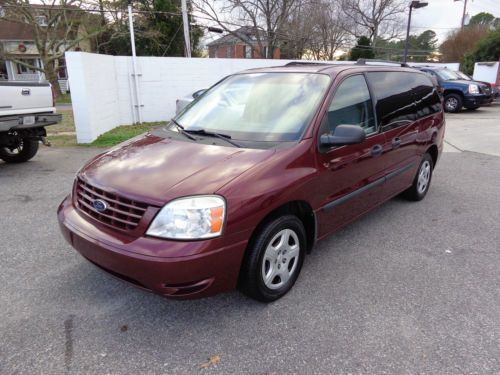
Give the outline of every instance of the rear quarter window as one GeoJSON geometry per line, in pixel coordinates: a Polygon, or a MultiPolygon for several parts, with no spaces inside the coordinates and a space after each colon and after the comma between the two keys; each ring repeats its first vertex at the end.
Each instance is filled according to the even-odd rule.
{"type": "Polygon", "coordinates": [[[367,72],[367,78],[370,84],[375,102],[376,113],[379,124],[383,131],[414,121],[429,114],[434,113],[440,109],[440,100],[436,89],[429,78],[422,73],[400,72],[367,72]]]}

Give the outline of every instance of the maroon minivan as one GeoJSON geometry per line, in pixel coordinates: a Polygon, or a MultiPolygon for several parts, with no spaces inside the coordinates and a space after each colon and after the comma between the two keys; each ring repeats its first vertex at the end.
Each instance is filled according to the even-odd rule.
{"type": "Polygon", "coordinates": [[[442,104],[436,88],[426,74],[410,68],[358,64],[348,65],[316,65],[295,63],[280,67],[250,70],[227,77],[206,91],[166,126],[117,146],[88,162],[77,174],[71,195],[62,202],[58,210],[60,226],[66,240],[90,262],[113,275],[144,289],[172,298],[190,298],[206,296],[238,287],[252,298],[271,302],[287,293],[298,278],[304,259],[315,243],[387,200],[401,193],[410,200],[418,201],[425,197],[443,145],[444,119],[442,104]]]}

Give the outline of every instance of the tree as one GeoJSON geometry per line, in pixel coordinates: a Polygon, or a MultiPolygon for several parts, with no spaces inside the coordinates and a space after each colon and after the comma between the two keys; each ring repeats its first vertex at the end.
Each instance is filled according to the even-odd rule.
{"type": "Polygon", "coordinates": [[[461,62],[467,53],[471,53],[476,47],[480,40],[489,33],[489,27],[482,25],[473,25],[460,30],[454,31],[450,33],[445,41],[441,44],[440,49],[444,62],[461,62]]]}
{"type": "Polygon", "coordinates": [[[265,58],[273,58],[273,52],[283,40],[292,39],[290,36],[285,34],[285,27],[291,16],[301,2],[300,0],[227,0],[223,1],[217,0],[199,0],[196,4],[196,9],[206,17],[215,22],[226,32],[247,43],[249,41],[240,33],[235,32],[236,26],[249,26],[253,30],[252,37],[255,38],[256,46],[251,45],[252,49],[258,54],[265,58]],[[237,20],[237,24],[234,22],[227,21],[228,18],[237,20]],[[263,51],[267,51],[267,55],[263,56],[263,51]],[[264,48],[267,44],[268,48],[264,48]]]}
{"type": "Polygon", "coordinates": [[[357,41],[357,45],[353,48],[351,49],[350,54],[350,60],[354,61],[361,58],[366,58],[370,59],[375,57],[375,55],[371,46],[371,42],[369,38],[365,36],[361,36],[357,41]]]}
{"type": "Polygon", "coordinates": [[[368,34],[368,37],[374,48],[378,38],[392,39],[400,35],[404,24],[401,17],[406,10],[408,3],[406,0],[341,0],[342,9],[346,18],[352,21],[356,28],[352,31],[355,36],[368,34]]]}
{"type": "MultiPolygon", "coordinates": [[[[134,24],[136,51],[137,55],[148,56],[184,56],[185,50],[184,35],[182,31],[182,18],[179,12],[181,5],[181,0],[135,0],[134,5],[134,24]]],[[[114,55],[131,55],[131,49],[128,19],[125,12],[119,12],[126,5],[122,2],[113,2],[102,5],[108,17],[103,21],[106,25],[106,31],[99,37],[99,52],[114,55]]],[[[192,55],[196,55],[196,48],[203,33],[202,29],[195,22],[192,16],[189,16],[192,55]]]]}
{"type": "Polygon", "coordinates": [[[471,17],[468,26],[479,25],[491,25],[493,24],[495,20],[495,16],[490,13],[485,12],[481,12],[471,17]]]}
{"type": "Polygon", "coordinates": [[[339,3],[334,1],[324,0],[311,5],[311,17],[309,21],[313,24],[313,28],[311,38],[310,48],[315,59],[320,60],[333,60],[336,52],[344,46],[350,38],[348,30],[352,25],[342,14],[339,3]]]}
{"type": "Polygon", "coordinates": [[[474,67],[475,62],[500,61],[500,29],[498,29],[490,33],[481,39],[474,50],[474,51],[466,55],[464,59],[462,64],[462,68],[466,73],[471,74],[473,73],[474,67]]]}
{"type": "Polygon", "coordinates": [[[61,0],[57,2],[53,0],[39,0],[36,4],[32,4],[27,0],[5,0],[1,3],[4,10],[3,21],[19,23],[31,30],[34,37],[34,42],[42,62],[42,66],[32,65],[24,61],[18,60],[10,51],[0,50],[0,58],[6,59],[34,70],[44,73],[46,78],[52,85],[53,94],[56,98],[61,94],[58,79],[58,61],[64,57],[64,53],[75,48],[84,40],[92,39],[103,30],[92,14],[82,11],[89,7],[89,3],[82,0],[61,0]]]}
{"type": "MultiPolygon", "coordinates": [[[[424,62],[429,60],[436,49],[437,41],[436,33],[431,30],[427,30],[418,35],[409,35],[409,44],[408,55],[409,61],[418,62],[424,62]]],[[[405,39],[400,39],[388,41],[381,40],[378,41],[377,46],[374,51],[377,58],[384,58],[388,60],[402,60],[405,46],[405,39]]]]}

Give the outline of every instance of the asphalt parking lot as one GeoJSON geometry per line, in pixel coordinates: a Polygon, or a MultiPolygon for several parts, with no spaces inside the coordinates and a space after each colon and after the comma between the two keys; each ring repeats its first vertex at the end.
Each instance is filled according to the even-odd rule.
{"type": "Polygon", "coordinates": [[[68,192],[77,169],[99,149],[44,148],[30,163],[10,165],[0,162],[0,307],[0,374],[149,374],[220,373],[285,374],[500,374],[500,105],[447,116],[447,147],[437,167],[429,194],[421,203],[410,203],[396,198],[321,243],[306,260],[301,276],[292,291],[281,300],[267,305],[253,301],[235,292],[195,301],[172,301],[138,290],[112,278],[85,261],[64,241],[59,232],[55,211],[59,203],[68,192]]]}

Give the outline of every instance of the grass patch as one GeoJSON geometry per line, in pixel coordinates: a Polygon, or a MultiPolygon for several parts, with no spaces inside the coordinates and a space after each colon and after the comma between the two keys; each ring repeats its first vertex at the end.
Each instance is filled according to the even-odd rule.
{"type": "Polygon", "coordinates": [[[128,125],[120,126],[109,131],[103,134],[90,144],[90,146],[99,147],[110,147],[125,141],[136,136],[146,132],[152,129],[166,124],[162,122],[155,122],[153,123],[146,123],[138,125],[128,125]]]}
{"type": "Polygon", "coordinates": [[[61,94],[56,100],[56,104],[71,104],[71,97],[69,93],[64,93],[66,94],[61,94]]]}
{"type": "Polygon", "coordinates": [[[62,115],[62,120],[59,124],[51,125],[46,127],[47,133],[47,138],[54,147],[110,147],[125,141],[136,136],[146,132],[156,127],[163,126],[167,123],[163,122],[144,123],[139,125],[126,125],[115,128],[101,135],[93,142],[89,144],[77,144],[76,137],[73,114],[71,110],[59,111],[62,115]]]}
{"type": "Polygon", "coordinates": [[[77,146],[76,139],[76,134],[74,125],[73,112],[71,111],[61,111],[62,116],[62,120],[59,124],[51,125],[46,127],[47,134],[47,138],[51,143],[54,147],[58,147],[77,146]]]}

